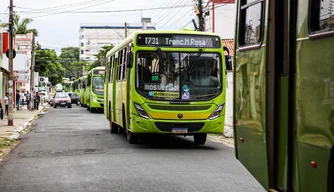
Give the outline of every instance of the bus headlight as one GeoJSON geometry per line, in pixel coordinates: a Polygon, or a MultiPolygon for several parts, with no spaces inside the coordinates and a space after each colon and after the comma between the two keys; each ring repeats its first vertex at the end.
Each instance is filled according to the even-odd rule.
{"type": "Polygon", "coordinates": [[[92,95],[92,99],[94,102],[98,102],[96,98],[93,96],[92,95]]]}
{"type": "Polygon", "coordinates": [[[134,101],[134,105],[136,110],[139,115],[140,116],[144,118],[149,119],[151,118],[149,114],[143,109],[141,105],[135,102],[134,101]]]}
{"type": "Polygon", "coordinates": [[[210,121],[211,120],[215,119],[219,117],[222,111],[225,104],[224,102],[223,104],[219,105],[215,110],[209,117],[210,121]]]}

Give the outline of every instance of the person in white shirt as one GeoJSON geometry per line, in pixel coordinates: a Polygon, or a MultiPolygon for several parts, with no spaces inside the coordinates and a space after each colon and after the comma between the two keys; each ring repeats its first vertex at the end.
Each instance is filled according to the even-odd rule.
{"type": "Polygon", "coordinates": [[[8,117],[8,94],[7,92],[4,98],[5,104],[5,113],[8,117]]]}
{"type": "Polygon", "coordinates": [[[24,106],[25,96],[23,90],[20,94],[21,104],[23,106],[24,106]]]}

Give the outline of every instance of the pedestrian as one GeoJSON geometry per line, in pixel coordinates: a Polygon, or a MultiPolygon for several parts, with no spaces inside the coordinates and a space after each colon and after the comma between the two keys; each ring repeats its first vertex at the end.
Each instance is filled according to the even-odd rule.
{"type": "Polygon", "coordinates": [[[26,96],[27,105],[27,109],[30,111],[31,110],[30,107],[31,96],[29,92],[30,91],[27,91],[26,96]]]}
{"type": "Polygon", "coordinates": [[[25,97],[24,92],[23,90],[20,94],[21,102],[22,108],[24,105],[25,97]]]}
{"type": "Polygon", "coordinates": [[[8,93],[7,92],[4,98],[5,104],[5,113],[8,117],[8,101],[9,103],[8,99],[9,101],[8,97],[8,93]]]}
{"type": "Polygon", "coordinates": [[[40,97],[40,93],[38,92],[36,92],[36,109],[38,110],[39,109],[40,97]]]}
{"type": "Polygon", "coordinates": [[[32,95],[34,95],[33,100],[34,105],[33,106],[33,110],[37,109],[36,108],[36,92],[32,95]]]}
{"type": "Polygon", "coordinates": [[[20,97],[19,90],[17,90],[16,93],[16,105],[18,112],[20,108],[20,97]]]}

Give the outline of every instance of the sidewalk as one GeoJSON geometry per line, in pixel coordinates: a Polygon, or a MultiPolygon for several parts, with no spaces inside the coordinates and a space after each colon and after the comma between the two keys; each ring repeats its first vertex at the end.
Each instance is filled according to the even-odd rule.
{"type": "Polygon", "coordinates": [[[22,133],[23,133],[29,130],[25,130],[31,128],[31,122],[36,119],[41,112],[42,112],[46,105],[46,104],[39,106],[39,110],[29,111],[26,106],[20,106],[20,110],[16,112],[16,107],[13,116],[13,120],[14,126],[8,126],[8,120],[7,115],[4,115],[4,117],[0,122],[0,162],[1,164],[2,160],[18,142],[17,141],[22,133]]]}
{"type": "Polygon", "coordinates": [[[229,147],[234,148],[234,138],[229,138],[225,137],[222,133],[222,135],[214,134],[208,134],[207,139],[208,139],[214,142],[223,144],[229,147]]]}

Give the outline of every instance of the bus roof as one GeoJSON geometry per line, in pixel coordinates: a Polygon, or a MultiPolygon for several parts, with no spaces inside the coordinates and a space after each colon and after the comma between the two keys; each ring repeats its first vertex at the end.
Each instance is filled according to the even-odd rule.
{"type": "Polygon", "coordinates": [[[121,48],[134,41],[134,40],[138,35],[143,34],[175,34],[194,35],[203,35],[214,36],[218,36],[220,40],[221,39],[220,35],[216,33],[199,31],[191,31],[188,29],[184,30],[151,30],[139,31],[135,32],[122,41],[122,42],[114,47],[109,51],[108,51],[106,55],[110,55],[111,54],[117,50],[121,48]]]}

